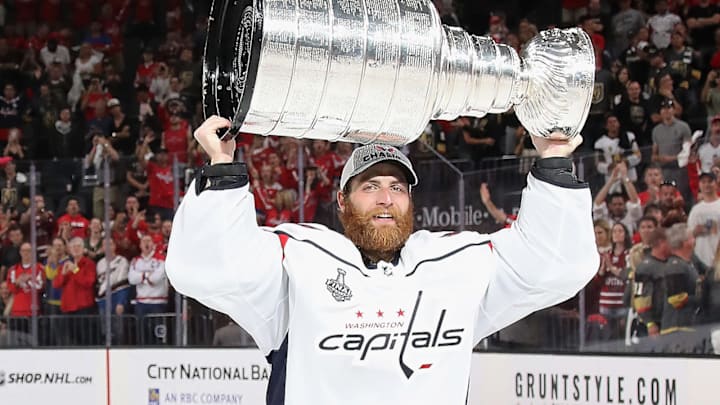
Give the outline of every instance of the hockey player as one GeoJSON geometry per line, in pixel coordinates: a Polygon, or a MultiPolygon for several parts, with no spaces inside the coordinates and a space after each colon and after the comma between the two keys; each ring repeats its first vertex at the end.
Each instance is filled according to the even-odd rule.
{"type": "Polygon", "coordinates": [[[413,231],[412,187],[419,182],[409,160],[394,147],[370,144],[355,150],[342,171],[338,196],[339,215],[345,229],[344,235],[315,224],[284,224],[274,228],[258,227],[244,163],[233,163],[234,141],[220,142],[215,132],[230,125],[224,118],[210,117],[193,134],[212,160],[200,170],[176,214],[167,255],[167,275],[177,290],[229,315],[251,334],[272,365],[267,401],[271,405],[360,404],[465,404],[469,379],[472,349],[481,339],[539,309],[561,302],[576,294],[595,274],[599,264],[591,218],[591,198],[589,188],[572,174],[572,162],[567,158],[582,140],[579,136],[569,140],[533,137],[540,157],[528,177],[517,221],[511,227],[489,235],[474,233],[413,231]]]}

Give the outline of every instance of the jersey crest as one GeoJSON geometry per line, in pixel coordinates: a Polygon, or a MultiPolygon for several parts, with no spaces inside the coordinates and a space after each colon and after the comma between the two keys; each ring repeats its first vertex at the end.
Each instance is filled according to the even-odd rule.
{"type": "Polygon", "coordinates": [[[349,301],[352,296],[352,292],[349,286],[345,283],[345,279],[346,271],[342,269],[338,268],[337,270],[338,274],[335,279],[326,279],[326,285],[328,290],[336,301],[340,302],[349,301]]]}

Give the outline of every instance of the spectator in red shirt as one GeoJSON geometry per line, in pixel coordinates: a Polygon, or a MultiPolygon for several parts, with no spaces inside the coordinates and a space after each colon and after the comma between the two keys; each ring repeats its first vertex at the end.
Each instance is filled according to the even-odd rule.
{"type": "MultiPolygon", "coordinates": [[[[330,148],[330,142],[322,140],[314,140],[312,144],[312,152],[309,157],[309,165],[318,168],[318,173],[321,173],[330,180],[339,177],[339,171],[338,163],[340,159],[330,148]]],[[[329,201],[332,193],[332,182],[327,183],[321,182],[315,190],[319,199],[323,201],[329,201]]]]}
{"type": "Polygon", "coordinates": [[[271,165],[263,164],[258,175],[256,168],[252,167],[251,169],[252,183],[252,189],[255,200],[255,209],[266,214],[274,208],[275,198],[279,191],[283,188],[274,178],[271,165]]]}
{"type": "Polygon", "coordinates": [[[167,149],[170,159],[177,158],[178,163],[184,164],[188,164],[188,156],[192,142],[192,135],[189,123],[178,113],[170,113],[169,124],[163,132],[161,138],[162,146],[167,149]]]}
{"type": "MultiPolygon", "coordinates": [[[[92,315],[95,311],[95,296],[96,266],[95,262],[84,256],[84,239],[75,236],[68,245],[70,259],[63,264],[60,272],[53,281],[53,288],[62,288],[61,303],[60,307],[63,314],[70,315],[92,315]]],[[[69,318],[69,338],[71,342],[82,344],[90,344],[94,329],[87,326],[91,324],[91,320],[86,317],[69,318]]]]}
{"type": "Polygon", "coordinates": [[[156,241],[155,240],[156,246],[156,251],[164,257],[167,253],[168,246],[172,228],[172,220],[164,220],[161,225],[160,232],[161,239],[156,241]]]}
{"type": "Polygon", "coordinates": [[[82,95],[80,106],[84,113],[85,120],[88,122],[96,118],[96,111],[98,104],[102,104],[101,108],[105,106],[108,101],[112,98],[111,95],[104,90],[102,84],[100,77],[94,75],[90,80],[88,89],[82,95]]]}
{"type": "Polygon", "coordinates": [[[325,198],[325,192],[331,185],[330,181],[323,171],[325,169],[310,167],[305,170],[305,190],[302,203],[300,200],[295,206],[295,212],[292,220],[295,222],[314,222],[320,201],[325,198]],[[301,203],[302,204],[303,214],[302,219],[300,216],[301,203]]]}
{"type": "Polygon", "coordinates": [[[594,281],[599,284],[600,289],[599,302],[599,312],[609,324],[609,328],[604,331],[603,336],[605,340],[621,338],[624,327],[628,308],[624,305],[623,298],[625,292],[627,280],[627,261],[632,244],[628,230],[622,223],[615,223],[611,229],[611,249],[601,255],[601,264],[594,281]]]}
{"type": "Polygon", "coordinates": [[[156,75],[159,64],[155,62],[154,57],[154,50],[148,48],[144,49],[142,54],[143,62],[139,64],[136,71],[135,85],[143,84],[149,87],[151,84],[152,80],[156,75]]]}
{"type": "Polygon", "coordinates": [[[272,148],[266,145],[266,137],[255,135],[252,144],[246,148],[245,153],[246,161],[251,161],[252,166],[256,168],[262,167],[262,166],[267,160],[269,155],[275,151],[272,148]]]}
{"type": "Polygon", "coordinates": [[[74,197],[68,199],[66,207],[66,214],[62,215],[57,221],[58,227],[65,223],[69,223],[71,230],[71,237],[76,237],[83,238],[87,236],[87,231],[89,224],[89,220],[80,213],[80,207],[78,199],[74,197]]]}
{"type": "MultiPolygon", "coordinates": [[[[660,188],[664,182],[664,178],[661,167],[657,163],[652,163],[647,166],[644,173],[644,182],[647,188],[645,191],[638,193],[639,201],[644,208],[648,203],[660,204],[660,188]]],[[[675,198],[682,199],[682,196],[678,190],[674,187],[675,194],[675,198]]]]}
{"type": "MultiPolygon", "coordinates": [[[[44,196],[38,193],[34,198],[36,209],[36,225],[37,253],[39,262],[46,259],[49,247],[52,242],[52,237],[55,226],[55,220],[53,211],[46,209],[44,196]]],[[[29,208],[21,214],[20,220],[20,224],[24,229],[25,234],[30,235],[31,213],[31,209],[29,208]]]]}
{"type": "Polygon", "coordinates": [[[142,164],[146,166],[149,188],[149,195],[148,210],[150,215],[157,213],[164,219],[172,219],[174,211],[174,203],[173,174],[167,150],[163,148],[159,148],[153,162],[145,157],[150,155],[148,144],[143,144],[144,147],[139,148],[138,153],[138,158],[142,164]]]}
{"type": "Polygon", "coordinates": [[[127,230],[128,222],[126,213],[120,210],[117,214],[111,228],[111,237],[115,242],[117,249],[117,253],[123,256],[127,259],[130,260],[138,254],[139,250],[138,246],[132,243],[127,236],[127,230]]]}
{"type": "Polygon", "coordinates": [[[278,191],[273,201],[273,206],[268,210],[264,225],[273,227],[285,223],[289,223],[292,219],[294,210],[297,203],[297,196],[295,190],[289,189],[278,191]]]}
{"type": "Polygon", "coordinates": [[[129,241],[139,249],[140,238],[144,235],[148,233],[148,226],[146,219],[145,211],[140,209],[140,204],[138,198],[131,195],[126,198],[125,209],[127,216],[126,236],[129,241]]]}
{"type": "Polygon", "coordinates": [[[32,259],[32,247],[30,243],[26,242],[20,246],[20,251],[21,261],[9,269],[7,279],[9,290],[14,296],[14,301],[10,316],[24,317],[28,317],[32,315],[32,296],[34,292],[37,296],[36,303],[39,309],[40,302],[39,293],[42,291],[44,282],[44,273],[42,265],[36,263],[35,274],[33,278],[32,259]]]}

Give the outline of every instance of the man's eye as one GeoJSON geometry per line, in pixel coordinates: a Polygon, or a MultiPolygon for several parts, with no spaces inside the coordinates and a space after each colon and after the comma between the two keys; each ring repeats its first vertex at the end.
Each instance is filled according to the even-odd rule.
{"type": "Polygon", "coordinates": [[[406,191],[405,187],[400,185],[393,185],[392,187],[391,185],[391,190],[394,192],[402,193],[406,191]]]}
{"type": "Polygon", "coordinates": [[[368,191],[373,191],[377,189],[377,186],[373,184],[366,184],[363,188],[363,190],[368,191]]]}

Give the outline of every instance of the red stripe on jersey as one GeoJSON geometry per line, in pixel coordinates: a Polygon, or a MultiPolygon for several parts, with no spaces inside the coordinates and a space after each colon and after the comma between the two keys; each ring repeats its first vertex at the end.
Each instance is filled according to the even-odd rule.
{"type": "Polygon", "coordinates": [[[432,364],[425,364],[421,365],[420,369],[426,369],[430,368],[432,364]]]}
{"type": "Polygon", "coordinates": [[[278,234],[281,244],[281,248],[283,249],[283,260],[285,257],[285,251],[284,253],[285,246],[288,240],[289,240],[289,236],[284,234],[278,234]]]}
{"type": "Polygon", "coordinates": [[[494,248],[493,249],[493,245],[491,241],[490,242],[489,240],[488,245],[491,251],[492,252],[494,248]]]}

